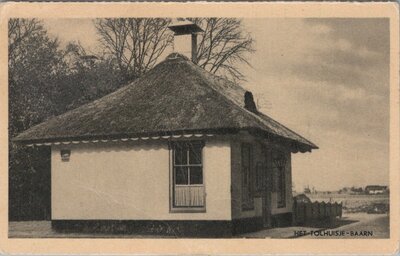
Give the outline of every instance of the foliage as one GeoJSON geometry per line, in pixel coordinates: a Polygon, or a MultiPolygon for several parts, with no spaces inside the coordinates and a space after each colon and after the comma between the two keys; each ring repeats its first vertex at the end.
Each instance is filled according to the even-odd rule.
{"type": "MultiPolygon", "coordinates": [[[[9,24],[9,140],[20,132],[42,121],[56,112],[54,105],[51,100],[56,92],[55,85],[59,80],[62,69],[62,53],[57,49],[58,45],[57,40],[48,37],[40,21],[33,19],[29,20],[21,19],[10,19],[9,24]]],[[[50,193],[49,181],[50,177],[49,162],[48,149],[32,149],[9,142],[9,213],[10,219],[40,218],[49,217],[50,193]]]]}
{"type": "Polygon", "coordinates": [[[67,63],[68,68],[64,80],[60,83],[59,94],[56,103],[64,109],[64,111],[72,109],[102,97],[116,90],[128,82],[121,76],[114,59],[104,56],[100,56],[87,53],[85,49],[78,43],[69,43],[66,48],[64,59],[67,63]]]}

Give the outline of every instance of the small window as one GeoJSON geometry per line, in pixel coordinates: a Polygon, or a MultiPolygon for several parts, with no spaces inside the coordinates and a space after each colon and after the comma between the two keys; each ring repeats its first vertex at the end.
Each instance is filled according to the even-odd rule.
{"type": "Polygon", "coordinates": [[[173,192],[172,204],[173,208],[204,208],[205,204],[205,196],[203,172],[202,155],[203,143],[199,141],[186,141],[182,142],[175,142],[172,144],[173,156],[173,169],[172,176],[173,174],[172,194],[173,192]]]}

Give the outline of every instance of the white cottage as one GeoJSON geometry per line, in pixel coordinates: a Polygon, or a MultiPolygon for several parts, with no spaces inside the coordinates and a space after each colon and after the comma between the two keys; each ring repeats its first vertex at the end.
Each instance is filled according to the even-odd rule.
{"type": "Polygon", "coordinates": [[[145,75],[117,91],[102,98],[33,127],[16,137],[15,141],[36,146],[51,146],[51,195],[52,227],[59,231],[119,232],[126,233],[164,233],[176,236],[203,236],[224,237],[239,233],[275,226],[290,225],[292,221],[291,153],[308,152],[318,147],[314,144],[257,110],[252,94],[235,84],[208,72],[193,63],[189,58],[196,56],[196,33],[202,30],[195,25],[183,22],[171,27],[175,34],[175,53],[170,55],[145,75]]]}

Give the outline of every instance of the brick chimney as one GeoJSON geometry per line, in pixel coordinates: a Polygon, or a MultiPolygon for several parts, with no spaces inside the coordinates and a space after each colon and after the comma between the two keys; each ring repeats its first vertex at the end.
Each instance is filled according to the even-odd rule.
{"type": "Polygon", "coordinates": [[[179,53],[187,57],[193,61],[191,62],[197,63],[197,34],[203,31],[199,26],[192,22],[188,20],[184,19],[178,19],[172,23],[168,28],[174,32],[174,42],[173,47],[175,52],[179,53]]]}

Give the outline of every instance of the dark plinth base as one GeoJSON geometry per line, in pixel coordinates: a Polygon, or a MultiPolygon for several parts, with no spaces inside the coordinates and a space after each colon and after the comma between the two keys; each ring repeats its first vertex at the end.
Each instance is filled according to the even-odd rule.
{"type": "Polygon", "coordinates": [[[230,221],[221,221],[217,220],[213,221],[194,221],[148,220],[52,220],[52,227],[54,231],[66,233],[72,232],[112,234],[129,234],[152,235],[163,235],[175,237],[206,237],[221,238],[230,237],[236,234],[259,230],[263,228],[262,222],[262,218],[256,217],[258,218],[249,218],[230,221]]]}
{"type": "Polygon", "coordinates": [[[292,217],[293,218],[292,212],[287,212],[289,213],[285,213],[273,215],[272,214],[271,219],[272,227],[285,227],[292,226],[293,221],[292,217]]]}
{"type": "Polygon", "coordinates": [[[263,229],[263,218],[261,217],[255,217],[251,218],[248,218],[236,219],[232,221],[232,233],[234,234],[238,234],[252,232],[257,231],[263,229]]]}

